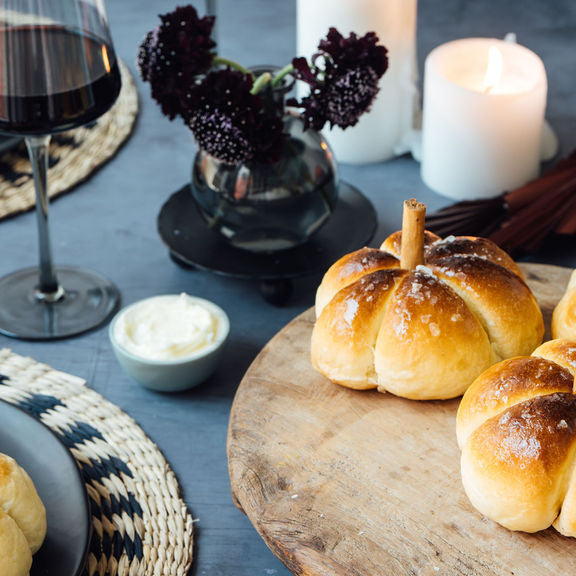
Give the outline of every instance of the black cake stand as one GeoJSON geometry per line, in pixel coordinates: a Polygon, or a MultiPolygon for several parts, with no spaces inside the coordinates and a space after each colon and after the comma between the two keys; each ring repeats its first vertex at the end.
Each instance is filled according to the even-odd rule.
{"type": "Polygon", "coordinates": [[[283,305],[291,296],[293,279],[326,271],[331,264],[345,254],[364,246],[373,238],[377,224],[377,217],[372,203],[354,187],[346,183],[341,183],[336,208],[327,223],[306,243],[290,249],[261,253],[252,252],[234,247],[219,234],[208,227],[198,210],[187,185],[173,194],[162,207],[158,217],[158,232],[169,249],[172,259],[181,266],[192,269],[196,268],[219,274],[258,281],[261,293],[265,300],[276,305],[283,305]]]}

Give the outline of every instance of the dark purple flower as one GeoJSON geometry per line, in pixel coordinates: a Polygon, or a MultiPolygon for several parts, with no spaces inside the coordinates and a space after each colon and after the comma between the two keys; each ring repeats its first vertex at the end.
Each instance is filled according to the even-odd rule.
{"type": "MultiPolygon", "coordinates": [[[[138,66],[143,80],[150,83],[152,96],[171,120],[180,115],[192,131],[200,147],[215,157],[227,163],[273,162],[279,159],[288,137],[283,130],[283,105],[278,103],[273,87],[291,71],[289,67],[283,68],[275,83],[262,82],[254,86],[253,77],[239,65],[217,57],[211,36],[215,17],[199,17],[194,6],[186,5],[160,17],[161,24],[147,34],[138,51],[138,66]],[[235,68],[217,69],[223,63],[235,68]]],[[[300,101],[291,101],[304,110],[304,120],[307,128],[322,129],[327,122],[344,128],[354,125],[362,114],[369,109],[378,91],[378,81],[388,68],[387,49],[378,45],[378,37],[373,32],[359,38],[353,32],[347,39],[332,27],[327,36],[319,44],[311,65],[303,58],[293,59],[293,77],[310,84],[311,93],[300,101]]]]}
{"type": "Polygon", "coordinates": [[[343,128],[355,125],[362,114],[369,110],[379,90],[378,81],[388,68],[387,48],[378,44],[378,37],[371,31],[359,39],[353,32],[346,39],[334,28],[330,28],[327,37],[318,44],[319,52],[313,56],[313,67],[303,58],[293,59],[294,76],[310,85],[310,94],[299,101],[290,102],[304,109],[305,126],[320,130],[328,121],[331,126],[337,125],[343,128]],[[322,57],[323,67],[315,65],[322,57]]]}
{"type": "Polygon", "coordinates": [[[139,47],[137,62],[142,80],[149,82],[153,74],[151,74],[156,58],[156,53],[154,47],[156,45],[157,41],[156,37],[158,32],[158,29],[148,32],[144,40],[139,47]]]}
{"type": "Polygon", "coordinates": [[[252,77],[237,71],[226,69],[211,72],[192,90],[187,101],[187,123],[192,131],[200,147],[221,161],[232,164],[250,162],[272,162],[280,156],[284,140],[282,120],[275,115],[267,113],[263,110],[262,98],[249,92],[253,85],[252,77]]]}
{"type": "Polygon", "coordinates": [[[388,67],[387,49],[383,46],[377,44],[379,40],[377,36],[374,32],[369,32],[359,39],[356,34],[352,32],[348,38],[344,38],[335,28],[330,28],[326,39],[320,41],[318,48],[320,52],[330,56],[331,62],[327,62],[327,69],[333,68],[350,69],[358,67],[367,67],[372,68],[379,78],[385,73],[388,67]]]}
{"type": "Polygon", "coordinates": [[[333,125],[335,124],[343,128],[355,125],[361,114],[369,109],[378,92],[378,83],[379,77],[371,67],[364,67],[350,70],[344,75],[336,78],[334,82],[326,86],[325,99],[327,107],[326,114],[328,121],[333,125]]]}
{"type": "Polygon", "coordinates": [[[182,7],[177,7],[173,12],[160,16],[161,24],[154,30],[148,33],[140,47],[138,55],[138,64],[143,80],[150,83],[153,98],[161,105],[163,113],[172,119],[178,115],[182,115],[187,95],[196,82],[196,78],[210,69],[214,56],[212,51],[215,45],[211,37],[214,20],[211,16],[200,18],[195,8],[190,5],[182,7]]]}

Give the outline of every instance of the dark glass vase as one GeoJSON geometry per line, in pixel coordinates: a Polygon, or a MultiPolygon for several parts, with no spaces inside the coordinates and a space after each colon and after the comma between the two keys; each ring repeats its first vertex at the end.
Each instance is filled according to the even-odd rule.
{"type": "Polygon", "coordinates": [[[286,136],[283,154],[279,161],[269,164],[252,163],[232,165],[221,162],[203,150],[198,151],[194,160],[191,185],[192,195],[201,214],[209,227],[217,232],[235,247],[254,252],[270,252],[289,249],[307,242],[329,219],[335,207],[338,196],[338,174],[336,162],[328,144],[321,134],[313,130],[304,130],[304,125],[299,116],[287,112],[283,117],[286,136]]]}

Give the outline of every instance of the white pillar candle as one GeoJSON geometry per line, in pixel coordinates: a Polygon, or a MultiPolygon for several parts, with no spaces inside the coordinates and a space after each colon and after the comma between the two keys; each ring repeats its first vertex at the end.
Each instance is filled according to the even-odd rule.
{"type": "Polygon", "coordinates": [[[538,176],[540,168],[542,131],[546,104],[547,84],[545,68],[540,58],[533,52],[518,44],[490,38],[470,38],[447,43],[433,50],[425,62],[421,172],[422,180],[437,193],[456,199],[476,199],[493,197],[516,188],[538,176]],[[501,65],[500,72],[488,69],[491,49],[493,66],[501,65]]]}
{"type": "Polygon", "coordinates": [[[350,163],[368,163],[387,160],[408,150],[407,139],[413,128],[414,115],[418,100],[417,88],[416,39],[417,0],[297,0],[297,54],[308,58],[316,52],[319,41],[326,36],[330,27],[335,27],[344,37],[354,31],[359,37],[372,30],[377,34],[381,43],[389,50],[389,68],[380,81],[380,90],[370,112],[362,116],[357,124],[344,130],[337,127],[324,132],[338,161],[350,163]]]}

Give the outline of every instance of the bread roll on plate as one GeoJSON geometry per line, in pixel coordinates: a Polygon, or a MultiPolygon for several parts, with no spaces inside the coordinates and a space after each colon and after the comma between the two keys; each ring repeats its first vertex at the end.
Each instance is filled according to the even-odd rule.
{"type": "Polygon", "coordinates": [[[28,576],[32,563],[32,554],[28,542],[26,538],[12,517],[7,514],[0,508],[0,573],[3,576],[28,576]]]}
{"type": "Polygon", "coordinates": [[[0,509],[0,573],[4,576],[28,576],[32,563],[32,554],[27,539],[16,523],[13,518],[0,509]]]}
{"type": "Polygon", "coordinates": [[[47,529],[45,508],[30,477],[22,467],[12,458],[4,454],[0,454],[0,508],[12,518],[22,532],[27,541],[32,555],[38,550],[44,541],[47,529]]]}
{"type": "Polygon", "coordinates": [[[487,517],[512,530],[535,532],[553,526],[563,535],[576,537],[576,395],[574,391],[574,370],[576,366],[576,341],[558,339],[543,344],[529,356],[511,358],[494,365],[477,378],[463,396],[457,415],[457,439],[462,450],[461,469],[463,486],[473,506],[487,517]]]}

